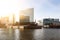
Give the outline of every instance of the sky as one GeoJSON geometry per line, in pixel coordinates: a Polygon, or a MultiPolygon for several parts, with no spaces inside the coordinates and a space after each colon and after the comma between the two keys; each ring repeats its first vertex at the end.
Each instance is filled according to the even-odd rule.
{"type": "Polygon", "coordinates": [[[30,4],[33,8],[34,6],[35,12],[35,19],[39,20],[45,18],[60,18],[60,0],[34,0],[32,1],[33,0],[29,1],[30,4]]]}
{"type": "Polygon", "coordinates": [[[59,18],[60,20],[60,0],[0,0],[0,16],[10,15],[14,13],[16,16],[16,20],[18,17],[18,15],[21,9],[22,10],[28,8],[34,8],[34,19],[39,20],[45,18],[59,18]]]}

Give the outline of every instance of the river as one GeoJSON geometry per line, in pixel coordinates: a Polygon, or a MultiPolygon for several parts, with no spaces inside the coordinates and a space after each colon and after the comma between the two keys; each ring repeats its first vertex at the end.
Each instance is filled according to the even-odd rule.
{"type": "Polygon", "coordinates": [[[44,28],[40,29],[8,29],[0,28],[0,40],[60,40],[60,29],[55,29],[49,28],[51,29],[46,28],[48,29],[44,28]]]}

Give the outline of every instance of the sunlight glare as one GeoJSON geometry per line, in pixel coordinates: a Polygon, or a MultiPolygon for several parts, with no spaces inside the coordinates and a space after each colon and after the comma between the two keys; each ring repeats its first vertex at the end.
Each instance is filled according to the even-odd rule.
{"type": "MultiPolygon", "coordinates": [[[[0,0],[0,17],[3,16],[7,16],[8,14],[10,18],[11,16],[9,15],[15,13],[13,14],[15,14],[15,16],[16,21],[19,21],[19,16],[20,10],[27,8],[28,6],[25,5],[27,2],[23,0],[0,0]]],[[[13,18],[11,18],[11,19],[12,19],[13,18]]]]}

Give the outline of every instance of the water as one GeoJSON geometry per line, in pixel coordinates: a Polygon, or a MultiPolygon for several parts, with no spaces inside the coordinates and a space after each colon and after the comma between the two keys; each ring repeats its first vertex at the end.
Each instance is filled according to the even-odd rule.
{"type": "Polygon", "coordinates": [[[0,29],[0,40],[60,40],[60,29],[0,29]]]}

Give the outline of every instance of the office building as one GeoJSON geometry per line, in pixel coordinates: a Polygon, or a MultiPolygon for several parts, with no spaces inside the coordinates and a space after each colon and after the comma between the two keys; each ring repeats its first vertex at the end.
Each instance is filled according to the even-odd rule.
{"type": "Polygon", "coordinates": [[[53,23],[58,24],[59,23],[59,19],[49,18],[45,18],[47,19],[43,19],[43,25],[44,25],[55,24],[53,23]]]}
{"type": "Polygon", "coordinates": [[[1,20],[1,24],[8,24],[9,22],[9,17],[1,17],[0,22],[1,20]]]}
{"type": "Polygon", "coordinates": [[[30,21],[29,16],[25,16],[21,15],[20,17],[20,21],[21,23],[28,22],[30,21]]]}
{"type": "Polygon", "coordinates": [[[19,16],[21,16],[19,18],[20,22],[34,22],[34,8],[28,8],[30,9],[23,10],[21,11],[19,16]],[[22,15],[23,15],[23,16],[22,17],[22,15]]]}

